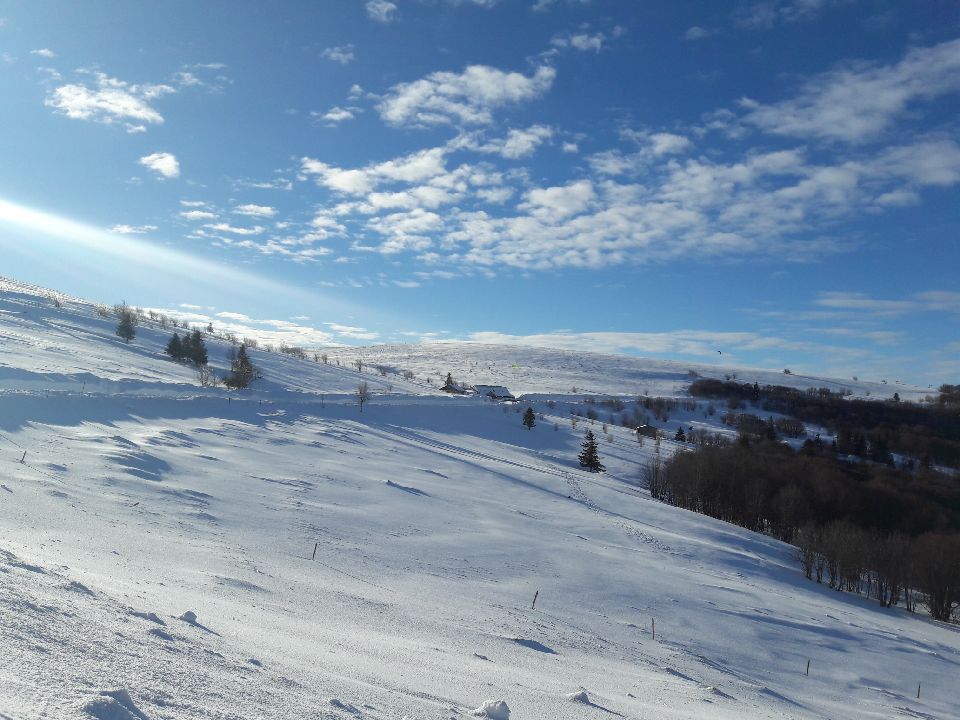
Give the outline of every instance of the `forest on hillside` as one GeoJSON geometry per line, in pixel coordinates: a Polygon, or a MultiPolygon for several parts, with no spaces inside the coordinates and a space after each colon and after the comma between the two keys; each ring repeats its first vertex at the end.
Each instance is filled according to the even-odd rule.
{"type": "Polygon", "coordinates": [[[951,470],[960,458],[960,391],[948,385],[935,402],[919,405],[900,402],[851,400],[824,388],[811,391],[698,379],[689,390],[696,397],[727,401],[726,421],[738,428],[737,441],[697,444],[665,461],[656,460],[645,469],[645,480],[654,498],[782,539],[798,546],[798,559],[807,577],[839,590],[864,592],[887,606],[902,603],[912,611],[919,599],[935,619],[950,620],[960,605],[960,476],[951,470]],[[783,418],[762,419],[754,410],[793,416],[828,429],[837,436],[828,443],[817,436],[806,439],[798,451],[779,440],[781,434],[797,438],[795,423],[783,418]]]}

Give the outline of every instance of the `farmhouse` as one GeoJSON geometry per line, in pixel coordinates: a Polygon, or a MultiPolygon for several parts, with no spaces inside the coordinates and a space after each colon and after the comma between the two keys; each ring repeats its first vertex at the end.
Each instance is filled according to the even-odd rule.
{"type": "Polygon", "coordinates": [[[661,430],[654,426],[646,424],[644,424],[637,427],[634,432],[639,435],[655,439],[661,434],[661,430]]]}
{"type": "Polygon", "coordinates": [[[479,395],[495,400],[514,400],[516,399],[505,386],[479,385],[474,385],[471,389],[479,395]]]}

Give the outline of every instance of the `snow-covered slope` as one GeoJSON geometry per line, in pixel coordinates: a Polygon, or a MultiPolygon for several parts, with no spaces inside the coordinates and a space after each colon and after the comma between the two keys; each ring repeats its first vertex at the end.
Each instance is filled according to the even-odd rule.
{"type": "Polygon", "coordinates": [[[369,364],[379,364],[412,371],[420,378],[430,378],[434,386],[442,383],[448,372],[465,384],[503,384],[516,394],[644,396],[682,396],[696,377],[735,379],[739,382],[779,385],[803,389],[826,387],[835,392],[848,391],[852,397],[882,399],[891,398],[896,391],[903,400],[922,400],[935,390],[895,382],[891,383],[790,374],[772,370],[730,367],[588,352],[579,352],[524,346],[458,342],[438,342],[422,344],[331,348],[329,355],[348,365],[358,358],[369,364]]]}
{"type": "MultiPolygon", "coordinates": [[[[439,395],[419,377],[413,381],[255,352],[266,377],[253,392],[239,394],[199,387],[191,371],[161,357],[166,334],[143,326],[129,348],[89,306],[69,301],[59,309],[30,287],[6,287],[0,305],[0,718],[456,718],[503,699],[514,718],[830,718],[958,717],[955,685],[960,653],[958,630],[805,581],[783,543],[653,501],[638,485],[639,467],[658,450],[618,427],[599,434],[605,475],[586,473],[575,462],[584,422],[574,428],[539,396],[532,404],[543,416],[529,432],[513,406],[439,395]],[[359,380],[368,380],[376,393],[361,414],[352,394],[359,380]]],[[[613,369],[557,379],[587,388],[613,369]]],[[[528,388],[548,395],[551,385],[528,388]]]]}

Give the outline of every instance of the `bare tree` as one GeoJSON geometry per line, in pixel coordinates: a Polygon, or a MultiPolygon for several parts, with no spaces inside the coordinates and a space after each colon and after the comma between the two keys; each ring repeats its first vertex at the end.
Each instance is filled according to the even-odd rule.
{"type": "Polygon", "coordinates": [[[367,381],[362,381],[357,388],[357,393],[358,403],[360,407],[362,413],[364,404],[369,401],[370,395],[369,387],[367,381]]]}

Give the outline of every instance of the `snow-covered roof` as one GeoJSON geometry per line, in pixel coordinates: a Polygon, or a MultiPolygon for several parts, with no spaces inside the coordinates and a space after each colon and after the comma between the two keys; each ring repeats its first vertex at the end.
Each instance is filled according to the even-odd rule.
{"type": "Polygon", "coordinates": [[[512,393],[505,386],[493,385],[473,385],[473,390],[479,394],[484,395],[492,395],[495,397],[513,397],[512,393]]]}

